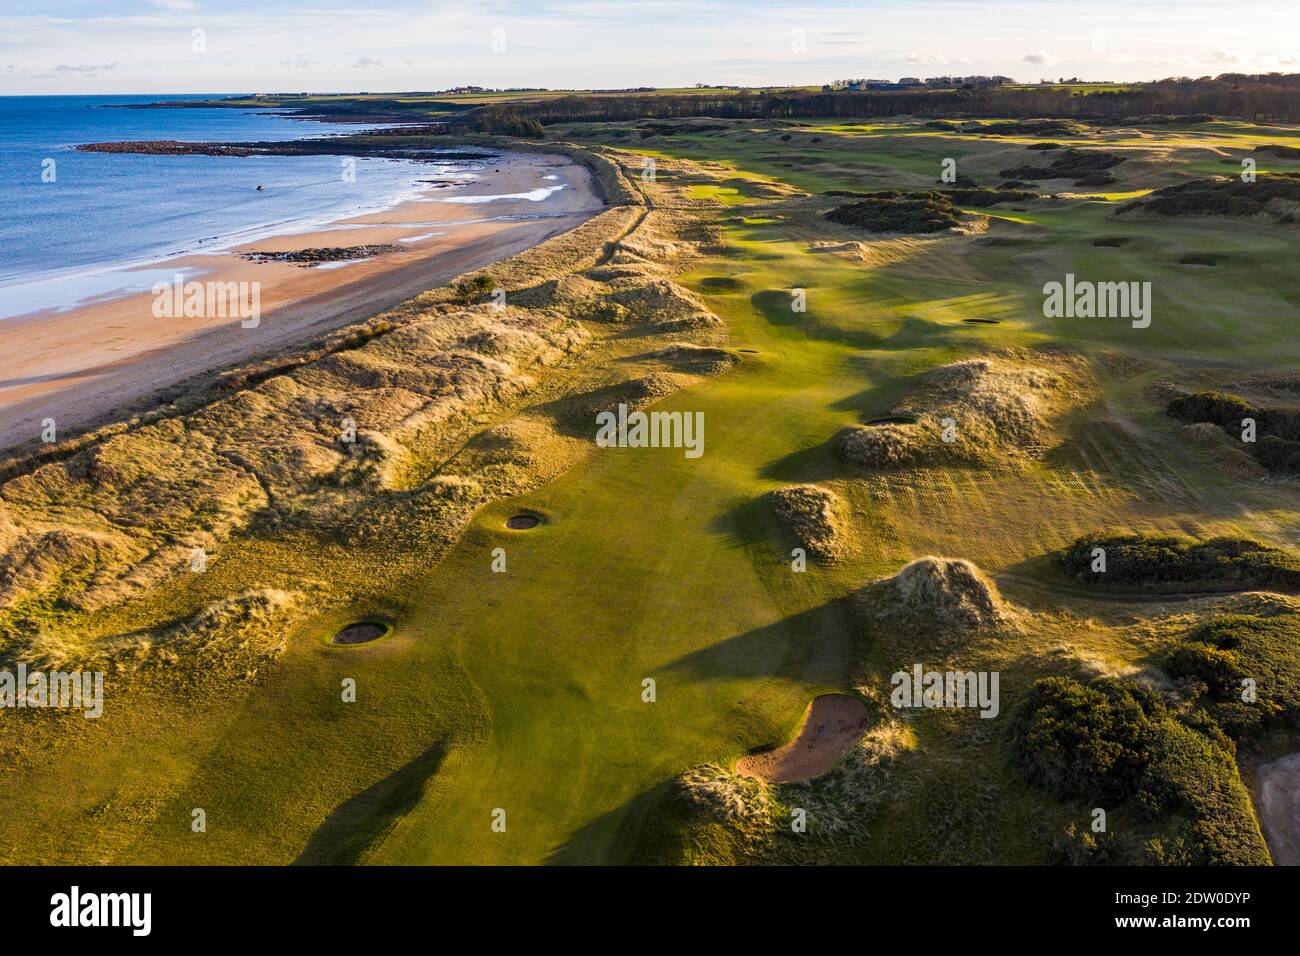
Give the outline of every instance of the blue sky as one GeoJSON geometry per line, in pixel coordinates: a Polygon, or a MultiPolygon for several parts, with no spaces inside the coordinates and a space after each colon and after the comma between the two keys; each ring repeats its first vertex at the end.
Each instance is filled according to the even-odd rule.
{"type": "Polygon", "coordinates": [[[1300,3],[1295,0],[1089,0],[913,0],[797,3],[725,0],[535,0],[531,2],[415,2],[411,0],[62,0],[0,0],[0,94],[427,90],[459,85],[570,88],[689,85],[698,82],[755,85],[818,83],[841,77],[999,73],[1026,80],[1060,76],[1124,80],[1230,72],[1300,72],[1300,3]]]}

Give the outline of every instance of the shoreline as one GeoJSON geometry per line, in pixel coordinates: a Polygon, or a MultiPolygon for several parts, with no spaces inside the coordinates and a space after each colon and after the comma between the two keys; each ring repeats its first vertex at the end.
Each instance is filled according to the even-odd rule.
{"type": "Polygon", "coordinates": [[[0,407],[4,412],[0,446],[7,449],[39,437],[44,419],[53,418],[60,433],[100,426],[146,404],[150,397],[193,377],[261,358],[375,314],[463,274],[484,268],[574,227],[606,208],[598,183],[586,167],[558,153],[500,152],[476,179],[454,190],[430,188],[393,206],[333,221],[320,228],[288,229],[216,252],[193,252],[162,261],[161,269],[207,282],[258,283],[262,311],[257,328],[241,328],[240,318],[156,318],[151,310],[156,296],[147,290],[58,311],[35,312],[0,320],[0,407]],[[314,247],[396,246],[399,250],[367,259],[307,267],[293,262],[247,261],[249,252],[285,253],[314,247]]]}

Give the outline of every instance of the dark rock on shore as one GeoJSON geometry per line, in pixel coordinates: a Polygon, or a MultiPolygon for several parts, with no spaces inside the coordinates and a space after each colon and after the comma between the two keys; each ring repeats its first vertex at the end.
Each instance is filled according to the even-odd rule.
{"type": "Polygon", "coordinates": [[[241,254],[241,258],[255,262],[285,262],[309,266],[321,263],[368,258],[384,254],[401,251],[403,247],[396,244],[372,244],[368,245],[345,247],[322,247],[299,250],[274,252],[252,251],[241,254]]]}

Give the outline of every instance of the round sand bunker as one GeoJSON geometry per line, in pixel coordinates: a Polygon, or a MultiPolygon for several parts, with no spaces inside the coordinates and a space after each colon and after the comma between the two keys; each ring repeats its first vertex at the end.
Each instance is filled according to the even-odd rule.
{"type": "Polygon", "coordinates": [[[385,624],[371,622],[359,622],[347,626],[337,633],[331,642],[336,645],[357,645],[374,641],[387,634],[388,628],[385,624]]]}
{"type": "Polygon", "coordinates": [[[535,515],[527,514],[520,514],[511,517],[505,522],[505,526],[509,529],[514,530],[529,530],[535,528],[541,524],[541,519],[535,515]]]}
{"type": "Polygon", "coordinates": [[[776,783],[784,783],[810,780],[827,771],[856,744],[869,725],[869,714],[866,705],[858,698],[842,694],[831,694],[815,697],[805,712],[803,723],[792,741],[774,750],[747,756],[738,761],[736,769],[738,774],[776,783]]]}

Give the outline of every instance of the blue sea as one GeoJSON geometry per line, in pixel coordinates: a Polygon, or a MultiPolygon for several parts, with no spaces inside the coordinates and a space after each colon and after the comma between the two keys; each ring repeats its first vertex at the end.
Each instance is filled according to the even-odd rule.
{"type": "Polygon", "coordinates": [[[383,159],[355,159],[355,181],[345,182],[339,156],[261,157],[159,156],[76,152],[75,144],[125,140],[266,141],[341,135],[364,127],[300,120],[269,110],[216,108],[112,109],[115,105],[218,98],[223,93],[198,96],[54,96],[0,97],[0,318],[44,308],[66,308],[72,301],[107,296],[153,281],[144,273],[123,273],[120,267],[141,265],[184,253],[199,252],[385,207],[418,191],[417,181],[439,171],[427,164],[383,159]],[[53,182],[42,178],[53,159],[53,182]]]}

